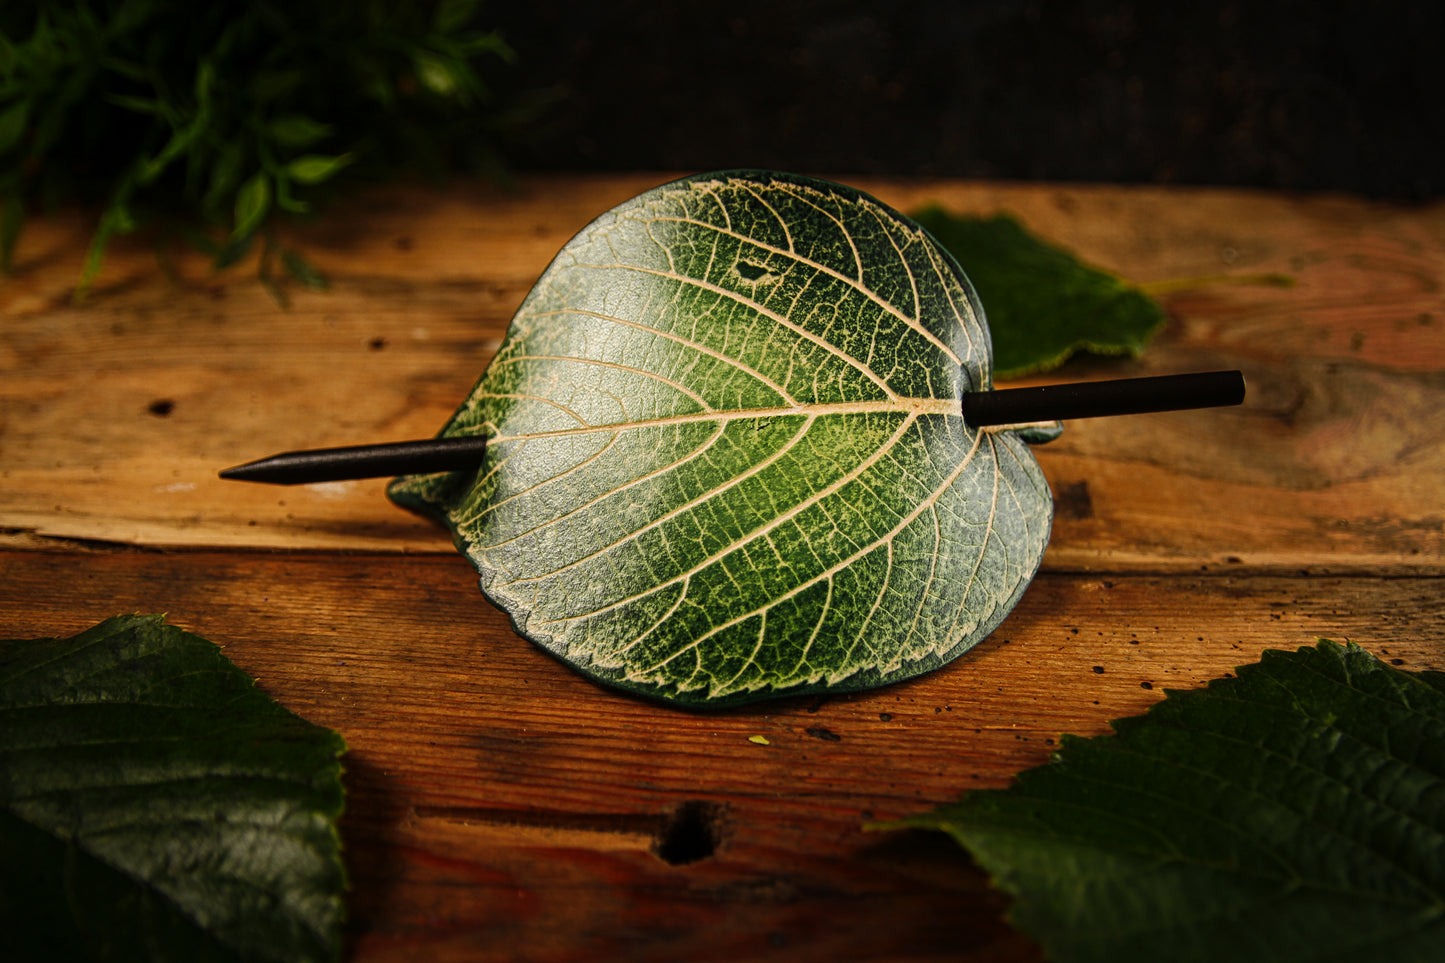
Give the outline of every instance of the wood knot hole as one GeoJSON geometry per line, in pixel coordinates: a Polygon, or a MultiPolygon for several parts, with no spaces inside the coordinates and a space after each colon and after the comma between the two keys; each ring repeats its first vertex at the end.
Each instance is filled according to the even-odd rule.
{"type": "Polygon", "coordinates": [[[726,813],[726,805],[704,800],[688,800],[677,806],[658,833],[653,849],[657,856],[669,865],[682,865],[696,862],[713,856],[722,839],[722,830],[726,813]]]}

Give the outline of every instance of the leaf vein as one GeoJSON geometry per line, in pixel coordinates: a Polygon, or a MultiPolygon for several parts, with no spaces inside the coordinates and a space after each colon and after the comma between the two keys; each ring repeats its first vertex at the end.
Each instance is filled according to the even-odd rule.
{"type": "Polygon", "coordinates": [[[855,369],[870,381],[891,400],[899,396],[874,372],[861,362],[824,337],[809,331],[786,316],[771,310],[760,303],[740,293],[702,279],[619,261],[612,266],[620,270],[652,275],[674,281],[685,286],[690,285],[736,303],[758,314],[820,348],[824,353],[841,361],[855,369]]]}
{"type": "MultiPolygon", "coordinates": [[[[860,267],[859,278],[852,278],[833,268],[792,251],[784,251],[759,239],[733,231],[729,231],[707,222],[680,217],[659,217],[658,220],[670,220],[714,231],[754,245],[764,250],[794,259],[801,264],[844,283],[856,290],[885,312],[901,321],[939,351],[953,364],[962,366],[961,360],[952,349],[922,324],[921,320],[889,302],[876,292],[864,284],[860,267]]],[[[909,270],[908,275],[913,288],[916,314],[920,302],[915,279],[909,270]]],[[[890,241],[898,251],[897,245],[890,236],[890,241]]],[[[851,246],[852,237],[845,231],[851,246]]],[[[854,257],[859,256],[854,246],[854,257]]]]}
{"type": "MultiPolygon", "coordinates": [[[[829,578],[844,570],[863,556],[875,550],[886,541],[891,540],[947,491],[972,460],[978,450],[981,433],[976,433],[973,447],[949,476],[928,497],[924,499],[889,532],[865,546],[835,565],[784,593],[769,599],[761,606],[725,622],[703,634],[676,653],[650,667],[648,671],[653,672],[684,652],[693,650],[705,640],[765,608],[769,608],[788,600],[825,578],[829,578]]],[[[714,557],[691,574],[715,560],[714,557]]],[[[627,604],[627,599],[615,605],[627,604]]],[[[588,613],[585,618],[596,613],[588,613]]]]}

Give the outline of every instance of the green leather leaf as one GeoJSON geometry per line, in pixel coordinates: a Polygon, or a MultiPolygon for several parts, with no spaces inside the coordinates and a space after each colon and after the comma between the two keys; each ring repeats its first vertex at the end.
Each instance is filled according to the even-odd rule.
{"type": "Polygon", "coordinates": [[[602,215],[563,248],[522,304],[494,361],[442,433],[489,435],[487,462],[480,474],[409,477],[389,490],[400,504],[440,517],[480,572],[483,589],[525,635],[593,678],[650,696],[696,705],[716,705],[799,692],[870,687],[932,670],[961,654],[1001,622],[1037,570],[1053,515],[1049,488],[1025,443],[1009,429],[974,430],[961,419],[961,392],[991,388],[989,335],[980,305],[961,269],[917,225],[856,190],[794,175],[730,172],[685,179],[645,193],[602,215]]]}
{"type": "Polygon", "coordinates": [[[947,830],[1016,899],[1009,917],[1058,961],[1420,961],[1440,958],[1445,937],[1445,676],[1395,670],[1359,648],[1322,641],[1314,648],[1266,652],[1261,661],[1201,690],[1171,693],[1144,716],[1117,721],[1114,735],[1086,739],[1066,736],[1053,762],[1023,773],[1008,790],[970,792],[962,801],[891,825],[947,830]]]}
{"type": "Polygon", "coordinates": [[[318,961],[338,958],[345,880],[335,822],[342,808],[339,757],[346,747],[338,734],[300,719],[270,699],[213,644],[153,617],[131,616],[110,619],[72,638],[0,641],[0,960],[318,961]]]}

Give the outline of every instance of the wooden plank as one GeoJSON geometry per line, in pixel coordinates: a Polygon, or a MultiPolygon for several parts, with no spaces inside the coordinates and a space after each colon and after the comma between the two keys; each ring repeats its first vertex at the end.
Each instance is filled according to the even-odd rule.
{"type": "MultiPolygon", "coordinates": [[[[56,538],[164,546],[222,546],[448,553],[446,535],[382,502],[380,481],[283,490],[219,482],[216,469],[278,450],[431,435],[463,398],[499,342],[511,313],[556,249],[594,214],[665,178],[646,175],[527,179],[515,194],[469,183],[438,193],[407,186],[383,189],[286,235],[333,279],[329,293],[292,291],[290,308],[280,309],[245,266],[217,276],[198,258],[172,250],[168,275],[142,240],[118,242],[94,293],[79,305],[69,297],[91,224],[75,213],[30,223],[17,248],[17,274],[0,287],[0,536],[10,547],[44,547],[56,538]]],[[[1061,379],[1239,367],[1250,381],[1250,401],[1241,409],[1079,422],[1039,454],[1062,508],[1045,568],[1056,571],[1188,571],[1204,565],[1275,571],[1441,573],[1445,550],[1445,380],[1445,206],[1409,209],[1331,197],[1298,198],[1239,191],[859,181],[859,185],[906,211],[933,200],[971,212],[1012,211],[1041,233],[1139,281],[1230,272],[1287,271],[1297,279],[1294,288],[1210,287],[1169,296],[1172,323],[1141,362],[1072,364],[1061,379]]]]}
{"type": "Polygon", "coordinates": [[[1408,669],[1445,669],[1445,595],[1440,578],[1044,574],[996,634],[949,667],[919,680],[867,693],[787,700],[712,715],[677,711],[595,686],[512,633],[504,617],[481,598],[469,567],[458,557],[378,554],[0,550],[0,624],[5,638],[66,634],[122,611],[167,611],[173,621],[209,636],[281,702],[314,722],[338,728],[348,740],[346,850],[354,884],[350,932],[355,960],[450,959],[832,960],[845,958],[1026,960],[1036,951],[1001,922],[1002,900],[942,836],[865,834],[862,823],[920,811],[976,787],[1005,786],[1018,770],[1045,762],[1060,733],[1103,734],[1110,719],[1143,711],[1169,687],[1194,687],[1271,648],[1292,648],[1322,636],[1349,638],[1408,669]],[[693,839],[695,861],[670,863],[658,856],[659,843],[693,839]]]}

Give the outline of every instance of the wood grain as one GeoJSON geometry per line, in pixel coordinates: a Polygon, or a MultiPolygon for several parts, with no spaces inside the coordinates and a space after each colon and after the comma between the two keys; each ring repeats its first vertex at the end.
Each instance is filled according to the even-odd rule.
{"type": "Polygon", "coordinates": [[[442,531],[385,503],[381,480],[284,489],[219,482],[216,469],[285,449],[430,436],[460,402],[500,342],[512,312],[555,251],[594,215],[667,177],[654,175],[525,179],[514,193],[475,184],[388,188],[284,236],[332,279],[328,293],[291,288],[285,309],[254,278],[255,263],[218,275],[199,259],[142,237],[115,245],[96,289],[78,304],[71,295],[92,223],[74,211],[30,223],[16,251],[17,273],[0,281],[0,638],[68,634],[121,611],[157,612],[216,641],[283,704],[347,737],[345,844],[351,879],[350,960],[1037,960],[1039,951],[1004,923],[1005,901],[957,848],[937,834],[864,832],[863,824],[916,812],[1046,761],[1061,733],[1105,734],[1109,720],[1146,710],[1169,688],[1194,688],[1272,649],[1346,638],[1407,669],[1445,668],[1445,206],[1409,209],[1353,200],[1234,191],[956,183],[855,182],[904,211],[935,201],[961,212],[1011,211],[1037,232],[1139,282],[1224,273],[1288,272],[1293,288],[1209,285],[1168,295],[1169,325],[1139,362],[1076,361],[1042,382],[1240,367],[1250,384],[1243,408],[1076,422],[1039,454],[1058,508],[1043,572],[995,635],[942,672],[871,693],[787,700],[709,715],[680,712],[597,687],[514,634],[442,531]]]}
{"type": "Polygon", "coordinates": [[[684,713],[596,687],[512,633],[504,616],[480,599],[460,558],[359,555],[133,551],[92,554],[0,551],[0,625],[15,636],[73,632],[118,611],[168,611],[170,620],[214,639],[275,698],[312,721],[339,729],[348,738],[346,855],[355,883],[352,932],[357,959],[593,960],[603,958],[727,960],[946,959],[969,943],[980,959],[1032,959],[1035,951],[1001,924],[1002,900],[943,836],[865,833],[863,824],[924,810],[973,788],[1006,786],[1018,770],[1044,763],[1061,733],[1104,734],[1109,720],[1143,711],[1169,688],[1190,688],[1256,659],[1263,648],[1311,644],[1318,635],[1351,640],[1406,668],[1445,670],[1445,597],[1440,578],[1043,575],[995,635],[941,673],[876,692],[800,699],[712,714],[684,713]],[[671,823],[687,805],[704,805],[707,856],[675,866],[658,855],[671,823]]]}

